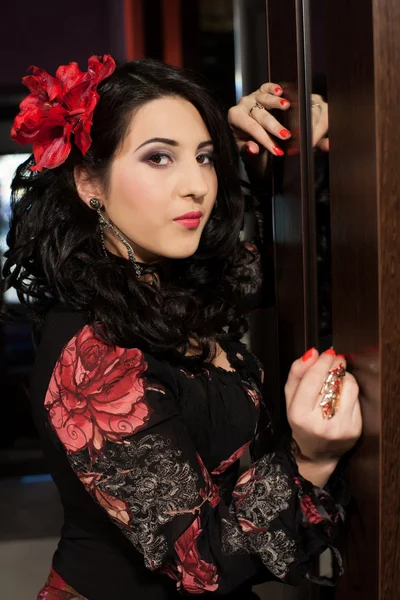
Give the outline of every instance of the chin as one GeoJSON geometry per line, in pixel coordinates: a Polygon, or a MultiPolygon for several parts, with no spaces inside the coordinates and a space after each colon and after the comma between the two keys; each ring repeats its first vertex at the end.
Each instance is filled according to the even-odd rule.
{"type": "Polygon", "coordinates": [[[189,258],[191,256],[197,251],[199,244],[200,239],[197,239],[190,244],[186,243],[181,245],[169,248],[165,255],[167,258],[176,259],[176,260],[189,258]]]}

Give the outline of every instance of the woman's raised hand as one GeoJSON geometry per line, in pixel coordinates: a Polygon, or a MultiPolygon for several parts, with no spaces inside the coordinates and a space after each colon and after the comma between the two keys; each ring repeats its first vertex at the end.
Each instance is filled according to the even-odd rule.
{"type": "MultiPolygon", "coordinates": [[[[240,152],[247,151],[249,155],[258,155],[264,148],[276,156],[281,156],[285,154],[279,144],[279,140],[289,140],[293,134],[273,116],[270,111],[275,109],[287,112],[292,103],[284,95],[283,88],[277,84],[269,82],[263,84],[258,90],[246,96],[242,97],[238,104],[230,108],[228,115],[228,119],[234,134],[240,152]]],[[[328,106],[321,96],[313,94],[311,99],[312,105],[313,146],[325,151],[329,151],[329,142],[326,136],[328,129],[328,106]]]]}
{"type": "Polygon", "coordinates": [[[341,456],[353,447],[361,434],[362,426],[362,419],[358,395],[359,389],[356,381],[351,374],[346,373],[342,380],[340,395],[337,411],[331,419],[323,416],[323,409],[320,404],[323,397],[321,390],[328,377],[329,372],[342,366],[346,368],[346,362],[344,356],[336,355],[333,349],[319,355],[316,349],[312,349],[301,358],[295,361],[291,368],[285,388],[288,421],[292,430],[292,436],[298,447],[300,456],[315,464],[330,465],[333,470],[341,456]]]}

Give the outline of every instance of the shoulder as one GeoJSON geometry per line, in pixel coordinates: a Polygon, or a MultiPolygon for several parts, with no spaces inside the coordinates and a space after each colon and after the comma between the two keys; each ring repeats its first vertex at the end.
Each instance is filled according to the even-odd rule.
{"type": "Polygon", "coordinates": [[[138,348],[128,348],[107,344],[98,334],[90,324],[84,324],[63,347],[53,370],[44,399],[44,405],[49,415],[50,422],[67,451],[74,452],[88,449],[91,454],[99,451],[107,441],[123,443],[125,438],[135,434],[156,421],[176,414],[176,406],[171,393],[174,382],[169,364],[155,359],[138,348]]]}
{"type": "Polygon", "coordinates": [[[77,386],[96,386],[101,379],[104,388],[116,380],[121,381],[127,378],[133,379],[139,378],[146,372],[151,377],[154,373],[167,372],[171,370],[169,363],[165,361],[156,359],[151,353],[145,352],[141,348],[110,344],[101,336],[102,326],[94,327],[83,314],[60,307],[50,312],[44,324],[42,336],[37,355],[46,357],[46,362],[52,363],[53,367],[52,376],[65,380],[69,376],[77,386]]]}

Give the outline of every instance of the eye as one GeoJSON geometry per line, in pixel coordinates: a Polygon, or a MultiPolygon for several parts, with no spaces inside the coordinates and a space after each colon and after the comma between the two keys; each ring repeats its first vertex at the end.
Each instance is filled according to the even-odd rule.
{"type": "Polygon", "coordinates": [[[201,165],[213,165],[215,161],[215,155],[211,153],[205,153],[200,155],[196,157],[197,162],[201,165]]]}
{"type": "Polygon", "coordinates": [[[169,155],[162,153],[156,153],[150,156],[149,156],[147,160],[153,165],[158,167],[159,166],[166,166],[172,162],[171,158],[169,155]]]}

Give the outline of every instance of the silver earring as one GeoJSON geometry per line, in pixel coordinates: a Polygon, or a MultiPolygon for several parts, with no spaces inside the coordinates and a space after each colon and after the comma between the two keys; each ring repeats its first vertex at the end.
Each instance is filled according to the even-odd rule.
{"type": "Polygon", "coordinates": [[[108,256],[104,240],[104,231],[105,227],[110,228],[114,234],[124,245],[127,251],[129,261],[133,264],[137,278],[140,278],[142,274],[141,268],[136,261],[136,258],[133,249],[129,243],[123,235],[105,216],[101,210],[102,205],[99,199],[95,198],[91,198],[89,202],[91,208],[97,212],[99,219],[101,242],[103,250],[106,256],[108,256]]]}

